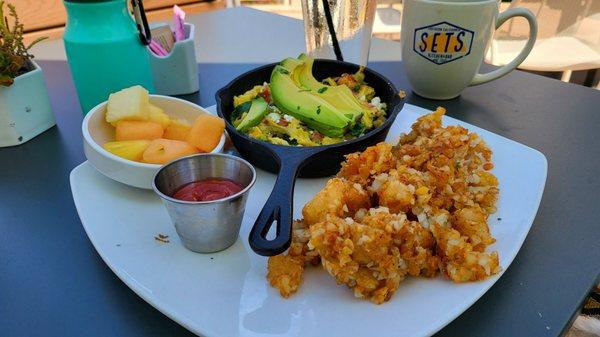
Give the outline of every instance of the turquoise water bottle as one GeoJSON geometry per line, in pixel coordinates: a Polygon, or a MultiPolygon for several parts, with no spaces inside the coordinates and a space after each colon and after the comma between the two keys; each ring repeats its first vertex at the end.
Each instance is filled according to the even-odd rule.
{"type": "Polygon", "coordinates": [[[63,37],[68,61],[79,99],[84,115],[96,105],[106,100],[110,93],[135,85],[141,85],[152,93],[154,89],[148,51],[146,45],[151,38],[141,3],[137,0],[132,1],[137,18],[143,17],[143,24],[137,25],[132,18],[127,9],[126,0],[63,0],[67,11],[67,23],[63,37]],[[141,27],[144,27],[145,35],[141,27]]]}

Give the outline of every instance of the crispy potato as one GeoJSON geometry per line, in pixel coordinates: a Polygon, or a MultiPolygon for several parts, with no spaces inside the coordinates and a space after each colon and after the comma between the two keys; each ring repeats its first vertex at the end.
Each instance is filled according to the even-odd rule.
{"type": "Polygon", "coordinates": [[[346,156],[346,161],[342,165],[338,177],[344,178],[350,181],[361,184],[363,186],[367,186],[375,175],[386,172],[395,166],[395,159],[392,153],[392,146],[383,142],[366,149],[361,153],[359,152],[350,154],[346,156]]]}
{"type": "Polygon", "coordinates": [[[488,245],[493,244],[495,240],[490,233],[487,221],[487,213],[478,206],[463,208],[454,212],[451,219],[452,227],[458,231],[462,235],[468,237],[468,241],[473,247],[475,251],[483,252],[488,245]]]}
{"type": "Polygon", "coordinates": [[[268,271],[267,278],[272,286],[278,289],[282,297],[287,298],[295,293],[299,288],[301,284],[304,265],[302,258],[286,255],[276,255],[278,256],[273,256],[268,259],[268,271]]]}
{"type": "Polygon", "coordinates": [[[324,220],[326,215],[334,215],[340,217],[352,216],[361,208],[366,209],[370,208],[371,202],[368,193],[364,190],[360,184],[351,182],[340,178],[334,178],[329,180],[324,188],[319,192],[315,196],[310,202],[306,204],[302,211],[305,223],[309,226],[324,220]]]}
{"type": "Polygon", "coordinates": [[[370,209],[360,222],[368,226],[382,229],[391,234],[393,239],[393,245],[399,248],[402,259],[406,264],[408,274],[414,276],[432,277],[436,275],[438,270],[439,259],[435,254],[435,241],[431,232],[416,221],[409,221],[405,213],[395,214],[391,213],[384,207],[370,209]]]}
{"type": "Polygon", "coordinates": [[[324,221],[310,226],[311,238],[309,244],[319,253],[323,266],[336,280],[340,284],[345,284],[353,290],[356,297],[369,299],[376,304],[380,304],[388,300],[398,288],[406,273],[406,266],[400,255],[399,249],[393,245],[392,234],[383,229],[356,222],[351,218],[344,219],[331,215],[327,215],[324,221]]]}
{"type": "Polygon", "coordinates": [[[450,279],[457,283],[483,280],[492,275],[500,272],[499,260],[497,252],[480,252],[473,250],[472,245],[467,242],[469,238],[460,235],[458,231],[449,227],[443,227],[436,224],[432,226],[432,233],[436,240],[438,253],[442,261],[442,270],[450,279]]]}
{"type": "Polygon", "coordinates": [[[302,278],[304,269],[307,264],[316,265],[320,262],[320,258],[317,252],[308,248],[308,244],[310,237],[310,233],[307,225],[303,221],[297,220],[293,222],[292,235],[292,241],[289,250],[284,254],[269,257],[268,262],[268,271],[267,278],[271,286],[277,288],[282,296],[286,298],[294,294],[299,288],[302,282],[302,278]]]}
{"type": "Polygon", "coordinates": [[[307,245],[310,239],[310,234],[308,226],[304,221],[300,220],[296,220],[293,222],[292,233],[292,241],[289,249],[287,254],[291,256],[299,256],[303,259],[305,264],[309,263],[313,265],[318,265],[320,258],[316,251],[309,249],[308,245],[307,245]]]}
{"type": "Polygon", "coordinates": [[[330,179],[327,184],[303,209],[304,221],[295,221],[292,244],[286,255],[269,261],[269,281],[285,296],[295,292],[300,284],[303,268],[308,262],[316,263],[320,260],[323,267],[340,284],[344,284],[354,291],[355,296],[380,304],[390,299],[406,275],[417,277],[435,277],[439,271],[454,282],[466,282],[482,280],[500,271],[498,253],[485,251],[495,240],[491,235],[487,220],[490,214],[495,212],[499,191],[499,181],[492,172],[491,150],[479,136],[460,126],[441,127],[444,109],[440,108],[433,113],[419,118],[413,125],[410,133],[403,135],[395,147],[382,143],[347,156],[336,178],[330,179]]]}
{"type": "Polygon", "coordinates": [[[377,194],[380,205],[389,208],[391,212],[397,213],[400,212],[408,212],[416,203],[415,186],[404,181],[400,180],[396,170],[393,170],[389,173],[383,173],[377,176],[370,187],[369,191],[377,194]]]}

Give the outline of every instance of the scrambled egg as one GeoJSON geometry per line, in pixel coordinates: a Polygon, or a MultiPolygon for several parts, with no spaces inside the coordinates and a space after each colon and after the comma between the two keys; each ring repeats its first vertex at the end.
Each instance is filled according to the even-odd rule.
{"type": "Polygon", "coordinates": [[[255,98],[263,91],[266,84],[262,85],[257,85],[243,94],[242,95],[234,96],[234,107],[236,107],[242,104],[250,101],[255,98]]]}
{"type": "Polygon", "coordinates": [[[264,118],[260,124],[249,129],[248,133],[251,137],[279,145],[289,145],[310,146],[327,145],[337,143],[343,141],[343,138],[335,138],[324,136],[320,136],[317,131],[310,130],[300,121],[292,116],[275,112],[271,112],[264,118]]]}

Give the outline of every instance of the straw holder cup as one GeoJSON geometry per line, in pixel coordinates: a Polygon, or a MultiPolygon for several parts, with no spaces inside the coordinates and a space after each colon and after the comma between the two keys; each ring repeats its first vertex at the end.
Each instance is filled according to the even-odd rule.
{"type": "MultiPolygon", "coordinates": [[[[163,95],[180,95],[193,93],[199,91],[199,80],[196,60],[194,40],[195,36],[193,24],[184,23],[186,40],[176,41],[170,53],[165,56],[157,56],[148,49],[153,76],[154,81],[155,93],[163,95]]],[[[154,28],[167,25],[165,22],[151,26],[154,28]]]]}

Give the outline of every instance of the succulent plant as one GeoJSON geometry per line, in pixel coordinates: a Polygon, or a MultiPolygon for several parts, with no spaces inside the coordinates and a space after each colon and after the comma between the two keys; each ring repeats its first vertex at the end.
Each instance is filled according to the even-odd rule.
{"type": "Polygon", "coordinates": [[[47,37],[42,37],[35,40],[25,46],[23,34],[24,30],[23,24],[19,21],[15,6],[2,0],[0,0],[0,86],[9,86],[14,82],[14,78],[28,71],[30,65],[29,61],[34,57],[29,52],[30,48],[47,37]],[[8,9],[8,15],[5,14],[5,9],[8,9]]]}

